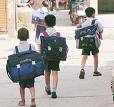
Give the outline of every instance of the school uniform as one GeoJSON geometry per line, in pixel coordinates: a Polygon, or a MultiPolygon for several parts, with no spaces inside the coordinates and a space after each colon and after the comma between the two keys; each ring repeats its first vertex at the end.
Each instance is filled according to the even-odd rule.
{"type": "MultiPolygon", "coordinates": [[[[84,21],[81,25],[81,28],[83,28],[91,25],[93,20],[94,20],[95,20],[95,25],[96,24],[98,24],[97,32],[98,36],[102,31],[103,33],[103,27],[100,22],[96,19],[96,21],[95,18],[89,17],[87,17],[85,21],[85,23],[84,21]]],[[[99,53],[99,49],[97,48],[95,48],[91,50],[89,49],[83,49],[82,51],[82,55],[90,55],[91,52],[93,56],[94,55],[98,53],[99,53]]],[[[86,37],[92,37],[90,35],[86,37]]],[[[100,37],[99,36],[99,38],[100,38],[100,37]]]]}
{"type": "MultiPolygon", "coordinates": [[[[28,51],[30,46],[30,44],[26,41],[20,41],[19,45],[17,47],[19,52],[21,52],[28,51]]],[[[34,87],[34,79],[29,79],[31,80],[21,81],[19,83],[20,87],[23,88],[29,88],[34,87]]],[[[31,48],[34,52],[35,51],[35,47],[31,44],[31,48]]],[[[15,48],[14,53],[16,53],[16,49],[15,48]]]]}
{"type": "MultiPolygon", "coordinates": [[[[56,71],[60,71],[60,66],[59,68],[60,61],[45,61],[45,69],[47,72],[51,72],[51,70],[56,71]]],[[[56,33],[56,30],[55,29],[50,27],[51,28],[47,28],[46,31],[49,36],[51,36],[56,33]]],[[[40,45],[41,43],[40,36],[45,36],[43,35],[45,34],[41,33],[38,40],[37,39],[37,44],[40,45]]]]}

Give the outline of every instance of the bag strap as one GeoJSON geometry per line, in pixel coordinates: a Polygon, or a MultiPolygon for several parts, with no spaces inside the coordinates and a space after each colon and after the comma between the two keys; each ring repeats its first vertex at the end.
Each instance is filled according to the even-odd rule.
{"type": "Polygon", "coordinates": [[[32,49],[31,44],[29,44],[29,50],[31,53],[32,49]]]}
{"type": "Polygon", "coordinates": [[[60,33],[58,32],[56,32],[56,34],[59,38],[60,37],[60,33]]]}
{"type": "MultiPolygon", "coordinates": [[[[44,37],[45,36],[49,36],[50,35],[46,32],[43,32],[44,37]]],[[[59,37],[60,37],[60,33],[58,32],[54,33],[59,37]]]]}
{"type": "Polygon", "coordinates": [[[45,36],[49,36],[47,32],[43,32],[44,37],[45,36]]]}
{"type": "Polygon", "coordinates": [[[98,19],[94,19],[94,21],[93,19],[91,25],[94,25],[96,20],[98,19]]]}
{"type": "Polygon", "coordinates": [[[16,54],[19,53],[18,46],[15,46],[16,54]]]}

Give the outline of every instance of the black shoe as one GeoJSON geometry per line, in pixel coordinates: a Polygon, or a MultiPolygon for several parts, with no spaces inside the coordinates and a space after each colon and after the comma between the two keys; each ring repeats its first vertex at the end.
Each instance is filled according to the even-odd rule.
{"type": "Polygon", "coordinates": [[[56,92],[52,92],[52,96],[50,97],[54,98],[57,98],[57,96],[56,92]]]}
{"type": "Polygon", "coordinates": [[[114,92],[113,94],[113,103],[114,101],[114,92]]]}
{"type": "Polygon", "coordinates": [[[45,92],[46,90],[47,95],[51,95],[51,93],[50,89],[49,89],[45,87],[45,92]]]}
{"type": "Polygon", "coordinates": [[[101,76],[103,75],[99,72],[98,71],[94,72],[93,76],[101,76]]]}
{"type": "Polygon", "coordinates": [[[84,79],[85,75],[84,69],[81,69],[79,77],[80,79],[84,79]]]}

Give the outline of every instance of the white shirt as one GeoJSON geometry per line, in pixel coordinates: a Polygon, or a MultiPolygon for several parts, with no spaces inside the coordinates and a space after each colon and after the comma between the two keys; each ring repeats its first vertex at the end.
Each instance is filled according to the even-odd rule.
{"type": "Polygon", "coordinates": [[[41,8],[37,10],[40,11],[47,12],[48,13],[49,12],[48,8],[44,7],[41,8]]]}
{"type": "MultiPolygon", "coordinates": [[[[28,51],[30,46],[30,44],[26,41],[20,41],[19,45],[16,47],[18,47],[18,51],[21,52],[28,51]]],[[[35,51],[35,47],[31,44],[31,48],[34,52],[35,51]]],[[[14,48],[14,53],[16,53],[16,50],[14,48]]]]}
{"type": "Polygon", "coordinates": [[[40,17],[39,18],[44,20],[45,16],[51,13],[49,12],[48,8],[44,7],[41,8],[39,8],[39,9],[34,11],[32,14],[34,16],[40,17]]]}
{"type": "MultiPolygon", "coordinates": [[[[46,31],[50,37],[52,35],[55,33],[56,33],[56,29],[55,29],[51,27],[49,28],[47,28],[46,31]]],[[[39,37],[36,41],[36,42],[39,46],[41,43],[40,36],[44,36],[44,34],[42,32],[39,36],[39,37]]]]}

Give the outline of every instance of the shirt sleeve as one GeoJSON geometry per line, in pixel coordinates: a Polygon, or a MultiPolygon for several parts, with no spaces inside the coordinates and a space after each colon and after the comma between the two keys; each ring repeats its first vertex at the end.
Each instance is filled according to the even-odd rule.
{"type": "Polygon", "coordinates": [[[102,25],[98,20],[96,20],[96,24],[98,24],[98,32],[103,32],[104,27],[102,25]]]}

